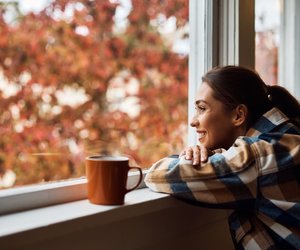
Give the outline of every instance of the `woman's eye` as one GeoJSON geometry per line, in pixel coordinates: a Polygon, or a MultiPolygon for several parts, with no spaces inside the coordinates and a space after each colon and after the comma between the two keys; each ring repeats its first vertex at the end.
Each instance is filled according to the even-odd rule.
{"type": "Polygon", "coordinates": [[[199,106],[197,106],[195,107],[198,113],[200,113],[205,111],[205,107],[199,106]]]}

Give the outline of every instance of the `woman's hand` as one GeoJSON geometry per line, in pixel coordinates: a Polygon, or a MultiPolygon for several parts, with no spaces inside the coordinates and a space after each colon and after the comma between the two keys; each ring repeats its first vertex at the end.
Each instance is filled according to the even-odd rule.
{"type": "Polygon", "coordinates": [[[194,166],[195,165],[200,165],[201,162],[205,162],[207,161],[209,156],[213,155],[215,152],[208,149],[201,145],[197,145],[195,146],[186,148],[185,150],[180,153],[180,157],[185,155],[185,159],[188,160],[192,160],[194,166]]]}
{"type": "Polygon", "coordinates": [[[195,146],[186,148],[185,150],[181,152],[180,156],[185,156],[185,159],[188,160],[192,160],[193,164],[194,165],[198,165],[202,162],[206,162],[210,154],[208,149],[202,146],[198,145],[195,146]]]}

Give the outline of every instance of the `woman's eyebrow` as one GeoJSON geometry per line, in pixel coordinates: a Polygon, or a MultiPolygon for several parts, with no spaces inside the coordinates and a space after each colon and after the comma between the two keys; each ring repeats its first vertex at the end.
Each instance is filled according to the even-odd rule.
{"type": "Polygon", "coordinates": [[[208,103],[204,100],[200,99],[195,101],[195,105],[200,105],[198,104],[203,103],[207,104],[208,103]]]}

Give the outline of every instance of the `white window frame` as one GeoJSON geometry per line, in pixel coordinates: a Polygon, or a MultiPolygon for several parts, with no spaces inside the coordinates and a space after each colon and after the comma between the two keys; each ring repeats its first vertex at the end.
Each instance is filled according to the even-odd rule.
{"type": "MultiPolygon", "coordinates": [[[[216,65],[239,64],[254,67],[254,50],[252,47],[254,44],[254,7],[253,0],[190,0],[190,13],[189,17],[190,27],[190,44],[189,69],[189,119],[192,117],[194,109],[194,103],[196,92],[201,83],[201,76],[209,69],[216,65]],[[203,29],[207,30],[203,35],[203,29]],[[245,28],[250,29],[246,32],[245,28]]],[[[87,199],[86,184],[86,178],[70,180],[38,185],[27,186],[0,191],[0,215],[45,206],[78,200],[87,199]]],[[[189,129],[188,144],[195,144],[196,133],[189,129]]],[[[133,186],[138,176],[133,173],[128,177],[128,185],[133,186]]],[[[139,187],[145,187],[144,182],[139,187]]]]}
{"type": "Polygon", "coordinates": [[[255,0],[218,0],[219,3],[215,12],[218,12],[218,18],[213,21],[217,23],[219,38],[219,49],[218,64],[223,66],[226,65],[240,65],[254,69],[255,65],[255,0]]]}
{"type": "Polygon", "coordinates": [[[300,8],[300,0],[281,0],[280,33],[279,60],[279,84],[284,87],[288,89],[294,96],[300,100],[300,71],[298,68],[300,64],[300,29],[299,31],[300,23],[300,18],[299,14],[300,8]]]}

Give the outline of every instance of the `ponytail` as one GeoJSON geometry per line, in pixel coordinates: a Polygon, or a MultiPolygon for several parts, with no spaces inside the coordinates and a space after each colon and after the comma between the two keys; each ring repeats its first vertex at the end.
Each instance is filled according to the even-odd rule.
{"type": "Polygon", "coordinates": [[[273,106],[279,108],[294,124],[300,128],[300,105],[298,100],[293,96],[284,88],[280,86],[275,85],[273,86],[268,85],[267,88],[268,97],[272,105],[273,106]]]}

